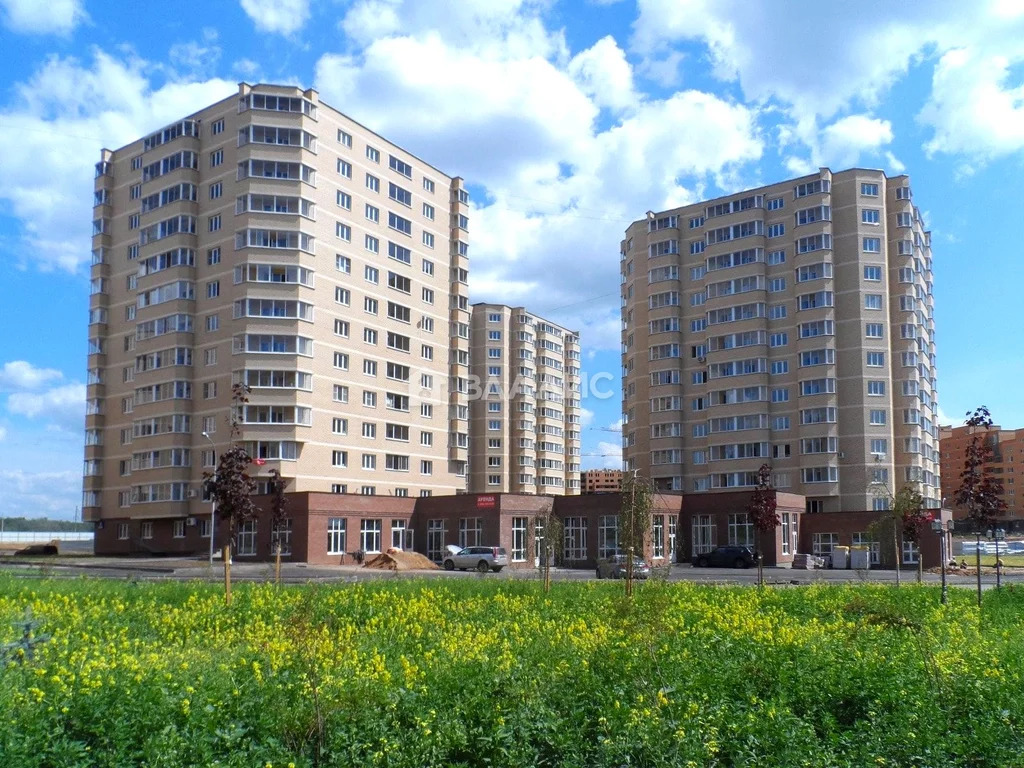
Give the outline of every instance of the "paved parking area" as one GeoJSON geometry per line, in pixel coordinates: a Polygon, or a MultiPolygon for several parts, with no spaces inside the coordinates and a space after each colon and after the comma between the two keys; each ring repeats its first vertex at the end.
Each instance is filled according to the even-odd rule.
{"type": "MultiPolygon", "coordinates": [[[[212,568],[206,559],[119,558],[103,557],[17,558],[0,558],[0,571],[22,575],[61,578],[93,577],[126,580],[220,580],[223,576],[222,564],[216,559],[212,568]]],[[[349,582],[383,579],[431,578],[516,579],[540,579],[538,569],[505,569],[499,574],[434,570],[393,572],[365,568],[356,565],[328,566],[282,563],[282,581],[289,583],[322,582],[349,582]]],[[[892,570],[855,571],[851,570],[818,570],[808,571],[785,568],[764,568],[765,580],[768,585],[783,586],[817,583],[854,582],[896,583],[896,572],[892,570]]],[[[688,564],[677,564],[656,572],[654,577],[675,581],[688,581],[740,585],[757,583],[757,569],[694,568],[688,564]]],[[[268,581],[273,579],[273,564],[236,562],[232,566],[232,578],[236,581],[268,581]]],[[[595,580],[594,570],[566,569],[552,569],[552,579],[556,581],[595,580]]],[[[946,576],[950,586],[976,587],[976,576],[956,574],[946,576]]],[[[1015,569],[1003,575],[1003,583],[1024,583],[1024,569],[1015,569]]],[[[983,586],[994,587],[996,583],[994,569],[983,571],[983,586]]],[[[909,570],[899,573],[903,583],[916,583],[916,571],[909,570]]],[[[924,582],[932,584],[940,583],[940,574],[924,573],[924,582]]]]}

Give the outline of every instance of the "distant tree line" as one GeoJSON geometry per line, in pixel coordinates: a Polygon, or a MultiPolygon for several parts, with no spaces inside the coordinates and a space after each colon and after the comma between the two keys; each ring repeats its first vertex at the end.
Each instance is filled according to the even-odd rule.
{"type": "Polygon", "coordinates": [[[25,531],[55,532],[60,531],[93,531],[94,525],[90,522],[77,522],[66,520],[57,520],[45,518],[4,517],[3,524],[3,530],[12,532],[25,531]]]}

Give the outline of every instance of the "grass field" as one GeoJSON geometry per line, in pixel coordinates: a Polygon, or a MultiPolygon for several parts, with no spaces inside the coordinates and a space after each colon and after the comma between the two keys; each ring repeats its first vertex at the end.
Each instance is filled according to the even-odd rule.
{"type": "MultiPolygon", "coordinates": [[[[1010,555],[1001,553],[1000,557],[1007,568],[1024,568],[1024,555],[1020,554],[1016,554],[1010,555]]],[[[981,560],[983,566],[994,567],[996,562],[996,556],[983,554],[981,560]]],[[[975,565],[975,554],[970,554],[958,556],[957,560],[965,560],[970,568],[975,565]]]]}
{"type": "Polygon", "coordinates": [[[239,586],[228,609],[215,585],[0,579],[0,643],[17,637],[13,623],[29,606],[50,638],[30,661],[16,656],[0,667],[0,763],[5,768],[28,766],[579,766],[1024,766],[1024,589],[987,592],[981,620],[968,591],[953,590],[950,606],[941,607],[936,588],[857,585],[771,590],[657,583],[643,584],[629,603],[616,583],[556,583],[548,596],[536,582],[474,580],[388,582],[306,587],[239,586]]]}

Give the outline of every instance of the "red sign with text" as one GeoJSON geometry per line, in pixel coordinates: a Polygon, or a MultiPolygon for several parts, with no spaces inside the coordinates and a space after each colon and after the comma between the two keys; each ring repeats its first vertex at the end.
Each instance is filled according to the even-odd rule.
{"type": "Polygon", "coordinates": [[[484,508],[494,508],[496,505],[496,497],[492,495],[483,495],[477,497],[476,502],[477,509],[484,508]]]}

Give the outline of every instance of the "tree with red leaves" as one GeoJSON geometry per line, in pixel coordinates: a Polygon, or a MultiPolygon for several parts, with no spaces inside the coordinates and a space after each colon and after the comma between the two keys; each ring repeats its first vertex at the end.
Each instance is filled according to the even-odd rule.
{"type": "MultiPolygon", "coordinates": [[[[780,525],[781,521],[777,512],[777,504],[776,493],[772,485],[772,467],[765,462],[758,471],[758,484],[753,493],[747,508],[747,513],[760,539],[765,538],[765,534],[772,532],[780,525]]],[[[757,555],[759,584],[763,584],[763,557],[759,550],[757,555]]]]}
{"type": "Polygon", "coordinates": [[[988,434],[994,423],[987,407],[981,406],[973,412],[967,412],[965,424],[970,430],[971,438],[965,450],[964,468],[960,475],[961,482],[954,496],[955,503],[964,509],[976,535],[976,562],[978,603],[980,608],[982,595],[980,539],[986,529],[992,527],[999,515],[1005,512],[1006,505],[1002,498],[1003,486],[993,474],[989,465],[993,458],[994,451],[988,434]]]}

